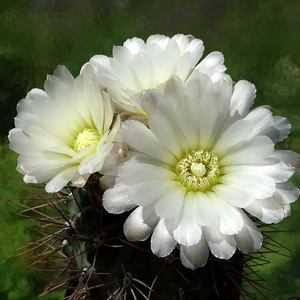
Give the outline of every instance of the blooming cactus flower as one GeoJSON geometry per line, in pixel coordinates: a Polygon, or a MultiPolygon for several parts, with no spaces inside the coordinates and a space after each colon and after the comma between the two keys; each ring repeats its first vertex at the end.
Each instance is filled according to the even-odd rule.
{"type": "Polygon", "coordinates": [[[76,186],[83,186],[90,174],[101,170],[106,158],[114,148],[113,140],[121,122],[118,117],[114,121],[114,107],[108,94],[102,90],[94,74],[94,68],[92,64],[88,64],[79,76],[75,79],[64,66],[58,66],[53,75],[48,77],[45,83],[45,91],[40,89],[32,89],[25,98],[18,103],[17,110],[18,114],[15,119],[15,128],[9,132],[10,148],[20,154],[18,158],[18,171],[24,174],[24,182],[29,183],[38,183],[47,182],[46,192],[56,192],[60,190],[70,182],[76,186]]]}
{"type": "Polygon", "coordinates": [[[228,80],[213,81],[209,75],[198,72],[192,79],[186,82],[177,76],[173,76],[166,82],[156,89],[148,90],[143,93],[142,108],[149,118],[147,126],[135,120],[128,120],[123,123],[120,130],[122,137],[131,149],[129,159],[121,164],[117,170],[115,178],[105,175],[102,179],[102,185],[110,186],[104,193],[103,204],[107,211],[115,214],[134,209],[125,222],[124,227],[125,236],[132,241],[142,241],[151,236],[151,249],[158,257],[164,257],[170,254],[175,247],[179,247],[181,261],[187,268],[194,269],[205,265],[210,251],[216,258],[229,259],[234,254],[237,248],[244,253],[256,252],[262,246],[262,235],[248,215],[252,215],[266,223],[278,223],[289,214],[289,205],[299,197],[299,190],[287,181],[294,173],[299,171],[300,157],[292,151],[274,150],[275,143],[284,139],[289,133],[290,125],[286,118],[273,116],[271,111],[263,106],[249,110],[253,103],[256,91],[254,85],[244,80],[238,82],[234,85],[228,80]]]}
{"type": "Polygon", "coordinates": [[[177,34],[171,38],[166,36],[157,34],[149,37],[146,42],[139,38],[134,38],[126,40],[122,46],[115,46],[113,49],[113,57],[109,57],[102,55],[96,55],[92,57],[90,61],[94,64],[97,70],[97,75],[100,81],[109,91],[114,97],[120,109],[136,114],[141,115],[145,114],[140,104],[141,99],[139,93],[146,89],[155,88],[169,79],[171,75],[177,75],[184,81],[188,80],[193,75],[193,71],[197,70],[210,76],[213,81],[223,78],[231,80],[229,76],[224,74],[226,68],[223,63],[224,59],[222,53],[216,51],[211,53],[207,56],[197,65],[198,62],[202,56],[204,49],[203,43],[200,39],[196,39],[190,35],[177,34]]]}

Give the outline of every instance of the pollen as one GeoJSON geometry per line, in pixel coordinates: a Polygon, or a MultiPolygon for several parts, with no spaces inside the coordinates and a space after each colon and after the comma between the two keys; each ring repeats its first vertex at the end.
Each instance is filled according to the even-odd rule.
{"type": "Polygon", "coordinates": [[[75,141],[74,142],[74,151],[78,152],[83,149],[89,146],[93,146],[96,148],[99,142],[100,138],[100,136],[97,130],[89,128],[85,128],[81,133],[79,133],[75,141]]]}
{"type": "Polygon", "coordinates": [[[213,152],[209,151],[198,150],[187,154],[176,164],[175,170],[178,180],[181,184],[188,191],[196,192],[199,191],[205,192],[211,188],[212,186],[216,184],[221,173],[219,166],[218,158],[213,152]]]}

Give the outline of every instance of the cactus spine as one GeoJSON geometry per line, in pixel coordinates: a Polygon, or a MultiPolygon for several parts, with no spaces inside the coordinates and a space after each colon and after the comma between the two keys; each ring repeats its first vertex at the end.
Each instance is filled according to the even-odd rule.
{"type": "MultiPolygon", "coordinates": [[[[129,243],[123,235],[123,225],[129,213],[118,215],[108,214],[101,204],[102,191],[99,184],[99,175],[94,174],[88,181],[85,188],[67,188],[68,193],[60,192],[56,200],[43,199],[47,205],[52,207],[59,216],[46,218],[44,214],[39,220],[48,224],[44,227],[51,227],[50,221],[56,227],[61,227],[57,232],[42,232],[46,237],[33,244],[35,249],[37,244],[46,248],[37,259],[42,260],[48,259],[58,269],[52,281],[45,289],[44,294],[58,288],[66,288],[63,299],[74,300],[128,300],[132,299],[165,300],[179,299],[177,300],[201,299],[205,300],[224,299],[256,299],[255,295],[247,291],[245,283],[252,285],[260,284],[247,278],[245,267],[254,258],[238,252],[229,260],[221,260],[211,256],[205,266],[193,271],[184,267],[179,258],[179,249],[177,248],[168,256],[164,258],[158,258],[150,251],[150,241],[129,243]]],[[[40,205],[31,210],[39,212],[40,205]]],[[[265,263],[259,255],[259,264],[265,263]]]]}

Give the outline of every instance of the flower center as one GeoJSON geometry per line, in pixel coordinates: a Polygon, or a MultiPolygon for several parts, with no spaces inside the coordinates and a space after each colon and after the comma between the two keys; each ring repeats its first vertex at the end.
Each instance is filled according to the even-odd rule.
{"type": "Polygon", "coordinates": [[[176,173],[178,177],[178,181],[189,191],[195,192],[200,191],[204,192],[211,188],[217,181],[219,177],[221,172],[219,166],[218,157],[209,151],[198,150],[187,154],[177,164],[175,168],[176,173]]]}
{"type": "Polygon", "coordinates": [[[74,151],[78,152],[84,148],[89,146],[93,146],[96,148],[100,139],[100,136],[97,130],[88,128],[86,128],[80,133],[79,133],[75,141],[74,142],[74,151]]]}

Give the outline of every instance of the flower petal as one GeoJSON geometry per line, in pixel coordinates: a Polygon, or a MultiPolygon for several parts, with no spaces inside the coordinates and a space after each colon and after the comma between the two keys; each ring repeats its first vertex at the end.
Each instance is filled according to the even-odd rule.
{"type": "Polygon", "coordinates": [[[158,223],[159,219],[154,210],[153,205],[143,207],[137,207],[129,216],[126,220],[124,224],[124,233],[126,237],[129,241],[143,241],[147,239],[152,233],[154,228],[158,223]]]}
{"type": "Polygon", "coordinates": [[[156,226],[152,235],[151,240],[151,249],[153,253],[159,257],[164,257],[170,254],[173,250],[177,242],[175,240],[170,232],[169,228],[168,227],[168,222],[164,219],[160,219],[160,220],[156,226]]]}
{"type": "Polygon", "coordinates": [[[224,155],[230,152],[230,148],[235,145],[248,140],[253,128],[249,122],[245,120],[239,120],[235,122],[226,130],[225,130],[221,137],[218,140],[214,147],[214,152],[218,153],[222,153],[224,155]]]}
{"type": "Polygon", "coordinates": [[[156,203],[155,206],[155,210],[158,216],[165,219],[174,219],[180,212],[184,201],[185,193],[185,189],[183,189],[180,185],[176,184],[173,183],[173,188],[169,187],[156,203]]]}
{"type": "Polygon", "coordinates": [[[250,192],[254,194],[256,198],[262,199],[272,196],[276,189],[276,184],[273,178],[255,173],[251,173],[230,173],[225,175],[221,178],[221,182],[229,187],[232,186],[234,187],[238,185],[242,189],[246,190],[246,194],[250,192]]]}
{"type": "Polygon", "coordinates": [[[103,196],[103,205],[106,210],[111,213],[118,214],[128,211],[136,207],[136,205],[130,202],[130,200],[128,197],[127,192],[129,187],[122,183],[116,183],[113,188],[106,190],[103,196]]]}
{"type": "MultiPolygon", "coordinates": [[[[132,203],[138,205],[145,206],[150,204],[154,202],[160,201],[166,193],[168,194],[170,190],[174,189],[174,186],[177,190],[178,186],[179,185],[169,180],[151,180],[142,182],[135,185],[131,186],[128,193],[128,197],[132,203]]],[[[170,204],[172,206],[172,200],[170,204]]],[[[176,203],[175,201],[174,207],[176,203]]]]}
{"type": "Polygon", "coordinates": [[[139,161],[142,159],[142,155],[136,155],[138,156],[133,156],[120,167],[118,174],[120,178],[124,183],[128,185],[132,185],[143,182],[155,180],[172,180],[176,178],[176,174],[163,166],[165,165],[159,166],[156,160],[151,158],[152,163],[146,163],[139,161]]]}
{"type": "Polygon", "coordinates": [[[220,197],[217,194],[212,192],[208,192],[207,195],[209,199],[212,203],[215,209],[219,216],[220,224],[220,226],[219,231],[224,234],[230,235],[238,233],[240,231],[244,224],[243,220],[239,211],[235,208],[229,205],[220,197]]]}
{"type": "Polygon", "coordinates": [[[244,163],[254,163],[266,158],[272,153],[274,149],[274,145],[268,137],[264,136],[258,136],[249,141],[244,142],[237,147],[227,154],[221,159],[220,164],[225,165],[244,163]]]}
{"type": "Polygon", "coordinates": [[[280,203],[291,203],[295,201],[299,198],[300,193],[299,189],[289,182],[285,182],[283,183],[278,183],[276,186],[276,192],[280,195],[281,201],[276,200],[280,203]]]}
{"type": "Polygon", "coordinates": [[[235,236],[235,240],[237,244],[238,249],[243,252],[243,253],[248,254],[258,251],[261,247],[263,238],[261,233],[260,232],[250,219],[244,213],[242,214],[241,214],[244,220],[244,226],[241,231],[237,234],[235,236]]]}
{"type": "Polygon", "coordinates": [[[288,150],[275,150],[271,155],[271,157],[278,158],[284,162],[286,164],[291,166],[295,168],[295,174],[299,174],[300,172],[300,156],[298,153],[288,150]]]}
{"type": "Polygon", "coordinates": [[[203,234],[200,240],[197,244],[191,246],[187,246],[181,245],[180,248],[180,258],[182,262],[183,265],[188,268],[193,270],[197,268],[199,268],[205,265],[207,261],[209,254],[209,249],[207,245],[207,243],[204,237],[204,235],[203,234]]]}
{"type": "Polygon", "coordinates": [[[61,172],[57,174],[47,183],[45,188],[46,192],[50,193],[54,193],[59,191],[65,187],[68,183],[73,178],[77,171],[77,167],[76,166],[61,171],[61,172]]]}
{"type": "Polygon", "coordinates": [[[253,191],[245,189],[245,188],[236,183],[236,184],[227,185],[223,184],[217,184],[216,186],[212,187],[212,190],[228,204],[232,206],[237,207],[243,208],[249,205],[255,198],[253,191]]]}
{"type": "Polygon", "coordinates": [[[268,199],[257,199],[250,204],[250,205],[245,208],[245,210],[265,223],[270,224],[277,223],[283,220],[284,216],[285,218],[283,207],[271,198],[266,198],[268,199]]]}
{"type": "Polygon", "coordinates": [[[206,195],[206,194],[201,192],[197,192],[195,196],[194,207],[194,214],[195,220],[200,227],[204,226],[208,226],[214,222],[218,215],[215,209],[210,200],[206,195]]]}
{"type": "Polygon", "coordinates": [[[210,250],[215,257],[222,259],[229,259],[232,257],[236,250],[236,242],[233,236],[226,235],[221,233],[219,230],[219,225],[217,221],[216,223],[207,227],[203,227],[203,230],[210,250]]]}
{"type": "Polygon", "coordinates": [[[185,197],[183,206],[182,211],[182,215],[176,228],[173,233],[174,238],[178,243],[182,245],[189,246],[197,244],[200,240],[202,235],[202,231],[195,220],[194,214],[195,216],[194,205],[195,197],[194,193],[188,193],[185,197]]]}
{"type": "Polygon", "coordinates": [[[253,103],[256,96],[256,90],[255,86],[251,83],[245,80],[239,80],[234,87],[234,91],[232,95],[231,102],[231,114],[233,115],[237,112],[241,117],[245,117],[253,103]]]}
{"type": "Polygon", "coordinates": [[[171,164],[174,162],[174,158],[171,153],[155,136],[146,126],[141,123],[137,121],[132,120],[128,120],[123,123],[121,129],[121,133],[124,140],[129,146],[141,152],[149,155],[155,158],[166,162],[171,164]]]}

